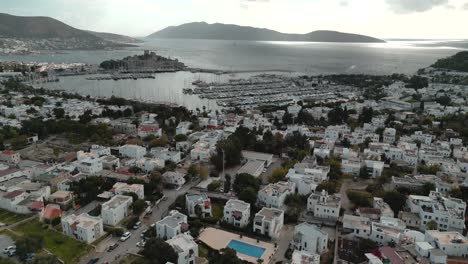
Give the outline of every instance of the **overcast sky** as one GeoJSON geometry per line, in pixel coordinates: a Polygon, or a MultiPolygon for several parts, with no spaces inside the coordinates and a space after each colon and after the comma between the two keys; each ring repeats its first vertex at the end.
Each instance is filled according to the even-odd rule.
{"type": "Polygon", "coordinates": [[[0,0],[0,12],[17,15],[34,16],[50,16],[77,28],[125,34],[133,36],[144,36],[168,26],[200,21],[226,23],[267,28],[288,33],[305,33],[316,30],[332,30],[369,35],[382,38],[435,38],[468,39],[468,0],[0,0]]]}

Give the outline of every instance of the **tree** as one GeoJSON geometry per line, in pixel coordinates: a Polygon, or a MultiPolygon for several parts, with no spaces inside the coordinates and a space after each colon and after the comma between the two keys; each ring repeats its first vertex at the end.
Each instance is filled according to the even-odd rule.
{"type": "Polygon", "coordinates": [[[198,169],[196,164],[191,164],[187,170],[187,175],[191,178],[198,176],[198,169]]]}
{"type": "Polygon", "coordinates": [[[430,220],[432,221],[427,222],[426,227],[427,230],[437,230],[438,226],[437,222],[434,220],[430,220]]]}
{"type": "Polygon", "coordinates": [[[137,200],[132,203],[132,210],[134,215],[140,215],[144,211],[147,206],[146,202],[143,200],[137,200]]]}
{"type": "Polygon", "coordinates": [[[230,248],[225,248],[218,251],[220,252],[215,252],[213,255],[209,256],[209,263],[212,264],[240,264],[244,263],[237,257],[237,255],[236,251],[230,248]]]}
{"type": "Polygon", "coordinates": [[[55,256],[51,255],[46,255],[48,256],[36,256],[31,263],[34,264],[61,264],[61,262],[55,256]]]}
{"type": "Polygon", "coordinates": [[[436,102],[444,106],[447,106],[451,104],[451,98],[449,96],[445,95],[444,96],[438,97],[436,100],[436,102]]]}
{"type": "Polygon", "coordinates": [[[199,176],[202,180],[206,180],[208,178],[209,174],[209,170],[208,168],[204,166],[201,166],[198,168],[198,172],[199,176]]]}
{"type": "Polygon", "coordinates": [[[283,180],[288,172],[288,169],[283,167],[279,167],[279,168],[274,169],[272,173],[268,179],[270,183],[275,183],[280,181],[283,180]]]}
{"type": "Polygon", "coordinates": [[[236,194],[240,194],[241,191],[246,189],[246,188],[250,187],[256,192],[258,192],[260,185],[260,180],[249,174],[245,173],[241,173],[236,176],[234,181],[233,188],[236,194]]]}
{"type": "Polygon", "coordinates": [[[221,182],[216,180],[214,181],[213,181],[207,186],[207,190],[210,191],[218,191],[221,185],[221,182]]]}
{"type": "Polygon", "coordinates": [[[255,203],[257,199],[257,191],[252,187],[247,187],[241,191],[239,195],[239,199],[247,203],[254,204],[256,204],[255,203]]]}
{"type": "Polygon", "coordinates": [[[178,255],[170,245],[163,240],[158,238],[150,238],[146,243],[144,248],[141,253],[145,258],[145,259],[150,261],[154,264],[166,264],[167,262],[176,263],[178,259],[178,255]]]}
{"type": "Polygon", "coordinates": [[[410,78],[408,83],[406,85],[407,88],[414,88],[412,89],[418,90],[422,88],[428,87],[429,82],[428,78],[419,76],[417,75],[415,75],[410,78]]]}
{"type": "Polygon", "coordinates": [[[398,215],[398,212],[402,210],[406,203],[406,196],[398,191],[393,190],[391,191],[386,191],[384,194],[383,198],[386,203],[389,204],[395,215],[398,215]]]}
{"type": "Polygon", "coordinates": [[[136,174],[142,172],[142,169],[136,166],[132,166],[127,170],[131,173],[132,173],[136,174]]]}
{"type": "Polygon", "coordinates": [[[362,110],[361,114],[360,114],[358,119],[360,123],[368,123],[372,122],[373,115],[374,115],[372,107],[364,107],[362,110]]]}
{"type": "Polygon", "coordinates": [[[292,114],[291,114],[288,112],[286,112],[283,116],[282,118],[282,122],[284,125],[293,124],[293,118],[292,114]]]}
{"type": "Polygon", "coordinates": [[[231,176],[228,174],[225,175],[224,188],[224,192],[227,193],[231,190],[231,176]]]}
{"type": "Polygon", "coordinates": [[[435,184],[432,182],[425,182],[422,187],[422,195],[427,196],[431,193],[430,192],[435,190],[436,188],[435,184]]]}
{"type": "Polygon", "coordinates": [[[370,193],[366,192],[350,190],[348,190],[347,193],[347,195],[350,201],[357,207],[370,207],[372,203],[372,196],[370,193]]]}
{"type": "Polygon", "coordinates": [[[183,134],[177,134],[174,138],[175,141],[178,142],[185,141],[187,140],[187,136],[183,134]]]}
{"type": "Polygon", "coordinates": [[[362,166],[360,169],[359,176],[360,178],[365,179],[369,179],[370,177],[370,175],[368,171],[367,166],[362,166]]]}
{"type": "Polygon", "coordinates": [[[323,190],[325,190],[330,194],[338,193],[340,185],[339,182],[330,180],[331,181],[323,181],[317,186],[316,191],[319,192],[323,190]]]}
{"type": "Polygon", "coordinates": [[[27,256],[27,254],[32,253],[34,253],[42,248],[43,246],[44,240],[43,242],[43,237],[35,234],[30,234],[26,237],[21,237],[17,240],[15,244],[16,246],[16,252],[19,257],[21,260],[25,260],[27,256]]]}
{"type": "Polygon", "coordinates": [[[63,108],[54,108],[53,111],[54,114],[57,119],[60,119],[64,118],[65,114],[65,112],[63,108]]]}

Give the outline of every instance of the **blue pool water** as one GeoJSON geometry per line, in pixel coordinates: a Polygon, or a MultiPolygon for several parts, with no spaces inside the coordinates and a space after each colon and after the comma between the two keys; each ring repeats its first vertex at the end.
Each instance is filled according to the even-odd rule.
{"type": "Polygon", "coordinates": [[[231,240],[227,246],[229,248],[233,249],[237,252],[246,255],[256,258],[261,258],[264,252],[265,252],[265,248],[260,247],[246,243],[236,240],[231,240]]]}

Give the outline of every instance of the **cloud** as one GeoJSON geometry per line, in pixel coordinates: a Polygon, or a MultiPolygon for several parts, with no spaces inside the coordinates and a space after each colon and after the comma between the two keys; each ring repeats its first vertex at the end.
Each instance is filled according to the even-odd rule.
{"type": "Polygon", "coordinates": [[[424,12],[436,7],[445,5],[449,4],[449,0],[385,0],[386,4],[390,7],[390,9],[396,13],[403,14],[413,13],[418,12],[424,12]]]}
{"type": "Polygon", "coordinates": [[[467,10],[468,10],[468,2],[466,3],[462,6],[462,9],[467,10]]]}
{"type": "Polygon", "coordinates": [[[340,4],[339,2],[340,6],[341,6],[345,7],[349,5],[347,4],[349,4],[347,0],[342,0],[341,2],[340,0],[340,4]]]}

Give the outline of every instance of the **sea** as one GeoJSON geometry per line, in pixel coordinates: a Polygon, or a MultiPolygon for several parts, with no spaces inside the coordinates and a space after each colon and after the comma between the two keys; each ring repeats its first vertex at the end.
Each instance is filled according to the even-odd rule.
{"type": "Polygon", "coordinates": [[[220,109],[214,101],[199,98],[194,95],[186,95],[182,93],[182,88],[193,88],[192,83],[195,79],[210,82],[222,82],[231,79],[246,78],[264,72],[289,75],[304,74],[310,75],[331,74],[368,74],[379,75],[396,73],[413,74],[419,69],[430,65],[440,58],[447,57],[463,50],[468,50],[468,40],[412,40],[390,39],[385,43],[324,43],[302,42],[262,41],[193,40],[181,39],[150,39],[136,47],[117,50],[68,51],[41,52],[37,54],[19,55],[0,55],[0,61],[46,62],[53,63],[81,63],[98,64],[104,60],[121,58],[137,54],[142,54],[144,50],[151,50],[162,56],[179,59],[189,67],[231,71],[242,71],[242,73],[217,75],[213,74],[184,72],[156,74],[156,79],[92,81],[83,76],[61,77],[58,83],[41,84],[48,89],[58,89],[96,97],[116,96],[150,102],[172,103],[185,106],[191,109],[206,107],[208,109],[220,109]]]}

